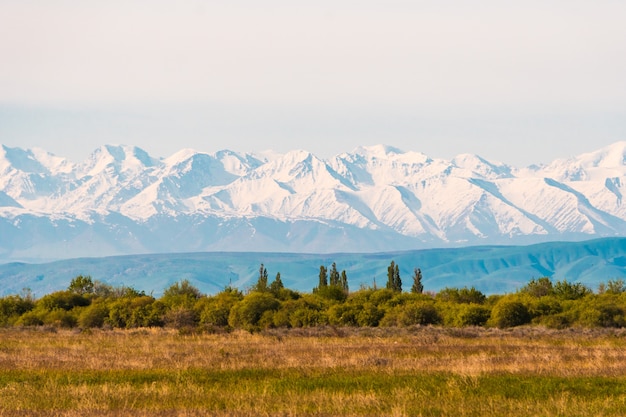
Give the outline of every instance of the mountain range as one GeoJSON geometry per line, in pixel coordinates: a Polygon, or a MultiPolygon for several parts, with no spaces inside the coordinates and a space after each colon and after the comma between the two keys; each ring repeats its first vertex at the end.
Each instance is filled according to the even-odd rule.
{"type": "Polygon", "coordinates": [[[418,152],[407,152],[385,145],[361,147],[325,160],[303,150],[257,155],[226,150],[210,153],[184,149],[165,159],[155,158],[137,147],[106,145],[95,150],[85,161],[76,163],[40,149],[25,149],[0,146],[0,261],[32,261],[134,254],[209,251],[329,253],[340,252],[375,252],[478,245],[522,245],[550,241],[571,241],[626,235],[626,206],[621,203],[626,190],[626,142],[619,142],[593,152],[544,164],[518,168],[470,154],[459,155],[450,160],[437,159],[418,152]]]}

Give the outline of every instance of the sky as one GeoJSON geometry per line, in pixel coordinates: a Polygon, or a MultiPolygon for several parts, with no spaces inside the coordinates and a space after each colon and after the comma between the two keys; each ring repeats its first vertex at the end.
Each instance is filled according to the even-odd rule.
{"type": "Polygon", "coordinates": [[[207,152],[228,149],[244,152],[305,149],[325,158],[363,146],[381,143],[445,159],[461,153],[475,153],[492,160],[520,166],[581,154],[626,138],[626,3],[622,0],[526,0],[522,2],[486,0],[384,0],[317,0],[214,1],[208,0],[0,0],[0,143],[13,147],[40,147],[78,162],[102,144],[137,145],[157,157],[166,157],[185,147],[207,152]]]}

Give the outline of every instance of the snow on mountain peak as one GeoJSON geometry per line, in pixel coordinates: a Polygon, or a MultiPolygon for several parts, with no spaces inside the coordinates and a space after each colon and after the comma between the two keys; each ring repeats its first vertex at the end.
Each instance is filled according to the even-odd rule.
{"type": "Polygon", "coordinates": [[[626,142],[619,143],[572,158],[559,160],[542,167],[517,169],[470,154],[459,154],[451,160],[433,159],[420,152],[405,152],[387,145],[363,146],[325,161],[303,149],[266,157],[223,150],[213,153],[184,149],[163,160],[155,159],[139,148],[122,145],[107,145],[96,149],[86,161],[77,165],[41,150],[0,147],[0,206],[6,206],[0,213],[0,254],[11,230],[26,236],[55,228],[28,218],[16,226],[9,216],[33,216],[53,223],[65,218],[69,222],[83,221],[95,230],[118,230],[107,244],[115,246],[120,236],[149,247],[156,241],[171,241],[172,234],[189,233],[205,245],[194,249],[220,248],[219,242],[233,233],[245,241],[249,229],[240,225],[256,224],[255,234],[267,242],[275,242],[287,236],[307,235],[280,247],[298,251],[303,241],[332,236],[337,242],[358,240],[369,246],[372,230],[385,239],[378,246],[400,241],[409,246],[455,242],[480,243],[507,243],[508,239],[522,237],[526,239],[571,238],[596,234],[626,234],[626,142]]]}
{"type": "Polygon", "coordinates": [[[245,175],[250,171],[261,166],[263,162],[251,154],[242,154],[228,150],[223,150],[215,153],[215,158],[221,162],[226,172],[240,177],[245,175]]]}
{"type": "Polygon", "coordinates": [[[195,155],[199,153],[199,152],[193,149],[189,148],[183,148],[170,156],[164,159],[164,163],[167,165],[175,165],[189,159],[195,155]]]}
{"type": "Polygon", "coordinates": [[[472,154],[460,154],[452,159],[451,164],[462,171],[464,176],[471,177],[478,176],[484,178],[505,178],[511,176],[511,168],[508,166],[498,162],[494,163],[486,160],[479,156],[472,154]]]}
{"type": "Polygon", "coordinates": [[[294,150],[286,153],[278,158],[268,162],[260,167],[252,173],[255,178],[267,177],[270,176],[281,182],[289,182],[297,178],[301,178],[309,175],[313,175],[320,167],[325,166],[325,162],[321,160],[308,151],[302,150],[294,150]]]}
{"type": "Polygon", "coordinates": [[[4,169],[11,167],[20,171],[28,173],[35,173],[40,174],[47,173],[48,170],[38,161],[32,151],[19,148],[13,148],[2,145],[0,148],[0,169],[4,169]]]}
{"type": "Polygon", "coordinates": [[[398,148],[391,146],[383,144],[376,144],[378,145],[364,146],[359,146],[351,153],[367,157],[387,158],[392,155],[404,154],[405,152],[398,148]]]}
{"type": "Polygon", "coordinates": [[[54,155],[41,148],[33,148],[31,151],[38,162],[44,166],[50,173],[54,174],[59,173],[66,174],[70,174],[75,168],[75,164],[69,161],[68,159],[54,155]]]}
{"type": "Polygon", "coordinates": [[[577,158],[581,163],[581,165],[588,167],[614,168],[626,165],[626,141],[620,141],[595,151],[581,155],[577,158]]]}
{"type": "Polygon", "coordinates": [[[150,157],[146,152],[139,148],[125,145],[103,145],[95,150],[85,162],[81,166],[83,174],[89,176],[93,176],[99,174],[109,168],[116,172],[138,172],[155,165],[156,160],[150,157]]]}
{"type": "Polygon", "coordinates": [[[265,163],[273,161],[282,158],[284,155],[284,153],[278,152],[270,149],[262,151],[253,153],[252,156],[253,157],[260,161],[265,163]]]}
{"type": "Polygon", "coordinates": [[[586,153],[567,159],[558,159],[547,165],[536,170],[537,174],[565,181],[580,181],[603,180],[607,178],[611,178],[620,177],[626,175],[626,142],[622,141],[609,145],[598,150],[586,153]]]}

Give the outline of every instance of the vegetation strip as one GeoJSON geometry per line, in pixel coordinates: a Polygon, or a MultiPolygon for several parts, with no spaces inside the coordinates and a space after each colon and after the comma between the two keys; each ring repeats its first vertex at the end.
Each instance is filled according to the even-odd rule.
{"type": "Polygon", "coordinates": [[[217,294],[209,296],[203,294],[188,281],[176,282],[166,289],[159,300],[129,287],[114,287],[81,275],[71,280],[67,290],[54,292],[37,299],[26,289],[22,294],[0,298],[0,326],[52,326],[58,328],[118,328],[171,327],[187,331],[227,331],[238,329],[253,331],[275,328],[305,328],[322,326],[357,327],[403,327],[417,325],[439,325],[456,328],[475,326],[505,328],[531,324],[551,328],[585,327],[622,328],[626,326],[626,283],[621,280],[609,280],[599,286],[596,292],[579,283],[564,281],[553,282],[547,277],[531,280],[515,293],[487,296],[474,288],[446,288],[435,294],[424,291],[421,270],[414,269],[410,291],[404,293],[398,265],[392,261],[388,268],[386,288],[369,287],[350,292],[346,270],[340,273],[335,262],[330,267],[320,266],[319,281],[312,293],[300,293],[284,287],[280,273],[270,283],[267,269],[261,264],[257,284],[243,292],[229,286],[217,294]]]}

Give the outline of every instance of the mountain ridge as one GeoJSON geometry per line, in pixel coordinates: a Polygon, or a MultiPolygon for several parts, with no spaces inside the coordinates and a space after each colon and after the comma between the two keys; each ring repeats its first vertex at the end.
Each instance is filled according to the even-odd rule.
{"type": "Polygon", "coordinates": [[[533,278],[548,277],[555,281],[579,282],[596,291],[601,282],[626,278],[626,238],[604,238],[579,242],[552,242],[523,246],[481,246],[370,253],[328,253],[208,252],[149,254],[94,258],[78,258],[37,264],[14,262],[0,265],[0,296],[19,293],[24,288],[29,288],[38,296],[66,288],[73,277],[83,274],[115,286],[125,285],[157,295],[173,283],[186,279],[205,293],[214,294],[229,285],[244,290],[253,286],[258,278],[258,266],[263,263],[272,277],[279,272],[284,283],[288,288],[308,292],[317,285],[320,264],[328,267],[335,261],[339,269],[347,271],[351,291],[362,287],[385,286],[387,267],[392,260],[399,265],[405,292],[409,289],[414,268],[420,268],[423,274],[423,282],[426,291],[438,291],[446,287],[473,287],[487,294],[515,292],[533,278]]]}
{"type": "Polygon", "coordinates": [[[471,154],[460,154],[449,160],[434,158],[419,152],[402,150],[388,145],[361,146],[324,160],[305,150],[255,155],[225,150],[209,153],[185,148],[166,158],[155,158],[136,146],[103,144],[84,161],[75,163],[40,149],[27,150],[0,145],[0,261],[58,259],[70,256],[102,256],[138,253],[218,250],[320,252],[343,250],[362,252],[495,244],[527,244],[553,240],[582,240],[591,238],[626,235],[626,208],[621,201],[626,189],[626,142],[618,142],[598,150],[544,164],[518,168],[471,154]]]}

